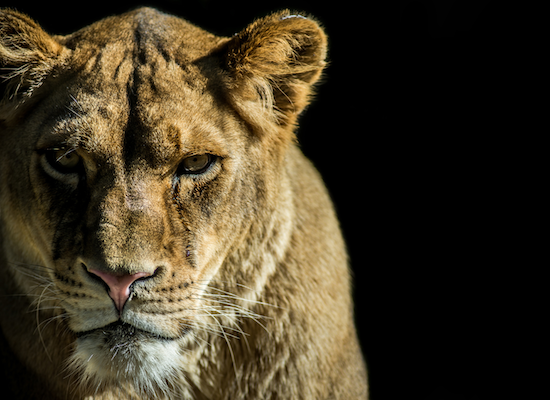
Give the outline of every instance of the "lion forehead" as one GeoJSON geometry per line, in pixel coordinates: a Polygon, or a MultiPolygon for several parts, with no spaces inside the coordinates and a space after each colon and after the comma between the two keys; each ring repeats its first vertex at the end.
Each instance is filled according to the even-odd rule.
{"type": "MultiPolygon", "coordinates": [[[[152,164],[162,165],[186,152],[211,151],[220,155],[238,139],[236,132],[242,129],[235,120],[229,107],[223,107],[223,102],[197,83],[204,79],[197,71],[194,85],[188,85],[186,81],[193,73],[177,67],[177,71],[164,60],[157,66],[155,62],[145,65],[136,60],[124,68],[129,69],[125,76],[120,75],[117,82],[105,84],[97,77],[107,75],[114,65],[100,67],[97,72],[84,70],[77,79],[60,89],[59,97],[64,97],[65,106],[61,108],[55,103],[47,103],[44,107],[62,111],[52,121],[51,129],[46,130],[40,140],[45,145],[50,142],[63,142],[75,148],[80,148],[111,161],[122,155],[138,154],[152,164]]],[[[54,115],[56,111],[47,110],[42,113],[36,113],[38,117],[54,115]]]]}
{"type": "Polygon", "coordinates": [[[70,48],[84,50],[83,54],[84,58],[89,58],[92,48],[106,49],[110,47],[117,49],[120,56],[124,57],[129,53],[139,57],[140,62],[145,63],[152,59],[156,59],[159,53],[165,60],[174,59],[182,65],[190,63],[206,55],[220,42],[220,38],[198,27],[183,19],[162,13],[157,10],[145,7],[123,15],[107,18],[63,38],[63,43],[70,48]]]}

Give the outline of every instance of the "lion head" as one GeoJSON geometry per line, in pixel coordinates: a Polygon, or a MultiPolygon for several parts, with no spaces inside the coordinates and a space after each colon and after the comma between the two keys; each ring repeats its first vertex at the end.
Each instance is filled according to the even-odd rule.
{"type": "MultiPolygon", "coordinates": [[[[293,132],[297,117],[307,104],[325,63],[327,38],[315,20],[283,11],[258,20],[231,38],[217,37],[183,20],[145,7],[120,16],[110,17],[65,37],[49,35],[27,16],[6,9],[0,12],[0,65],[4,80],[0,87],[0,265],[9,277],[0,289],[16,298],[10,307],[22,322],[14,325],[13,317],[2,318],[2,329],[16,356],[39,376],[52,376],[51,363],[60,367],[48,384],[56,391],[62,379],[84,383],[72,393],[100,393],[115,385],[121,393],[173,393],[191,394],[206,372],[223,370],[208,354],[218,351],[207,337],[228,338],[244,335],[242,319],[264,328],[261,309],[281,307],[265,303],[264,290],[271,275],[289,254],[297,218],[288,171],[298,166],[289,154],[296,152],[293,132]],[[31,337],[38,338],[32,346],[24,345],[31,337]]],[[[237,372],[238,356],[229,350],[223,361],[237,372]]]]}

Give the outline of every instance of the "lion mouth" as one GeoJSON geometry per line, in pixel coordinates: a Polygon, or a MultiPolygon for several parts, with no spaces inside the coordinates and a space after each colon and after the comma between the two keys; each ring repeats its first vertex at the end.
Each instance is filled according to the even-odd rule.
{"type": "Polygon", "coordinates": [[[168,337],[146,331],[138,328],[128,323],[118,320],[114,322],[102,327],[86,331],[76,332],[76,336],[80,339],[92,336],[102,336],[106,344],[126,343],[139,340],[150,339],[170,341],[177,339],[178,338],[168,337]]]}

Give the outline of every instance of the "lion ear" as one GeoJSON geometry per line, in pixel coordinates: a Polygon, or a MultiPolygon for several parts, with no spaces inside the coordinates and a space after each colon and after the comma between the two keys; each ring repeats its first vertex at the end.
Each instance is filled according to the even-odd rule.
{"type": "Polygon", "coordinates": [[[319,78],[326,63],[327,43],[326,35],[318,23],[313,20],[286,10],[257,20],[229,40],[225,45],[224,67],[228,72],[232,83],[231,96],[252,122],[265,125],[265,117],[280,125],[287,126],[295,123],[297,117],[310,101],[313,85],[319,78]]]}
{"type": "Polygon", "coordinates": [[[55,60],[61,55],[64,47],[42,29],[39,25],[26,15],[7,9],[1,9],[0,14],[0,119],[5,118],[5,114],[32,96],[33,92],[37,89],[52,70],[55,64],[55,60]]]}

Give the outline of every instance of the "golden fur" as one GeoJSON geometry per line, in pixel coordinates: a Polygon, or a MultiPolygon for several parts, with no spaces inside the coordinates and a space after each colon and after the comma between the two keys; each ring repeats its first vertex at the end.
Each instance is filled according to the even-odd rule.
{"type": "Polygon", "coordinates": [[[145,7],[122,15],[105,19],[67,36],[50,36],[28,17],[12,10],[0,10],[0,185],[1,349],[3,391],[9,398],[92,399],[166,398],[171,399],[366,399],[367,391],[366,372],[354,326],[346,252],[333,207],[319,175],[297,147],[293,132],[298,116],[307,104],[325,63],[327,39],[316,20],[283,10],[256,21],[232,38],[217,37],[185,21],[145,7]],[[141,277],[133,283],[124,307],[118,310],[101,275],[129,277],[141,277]]]}

